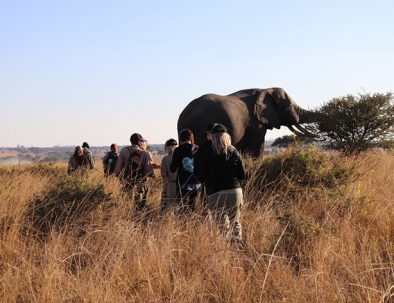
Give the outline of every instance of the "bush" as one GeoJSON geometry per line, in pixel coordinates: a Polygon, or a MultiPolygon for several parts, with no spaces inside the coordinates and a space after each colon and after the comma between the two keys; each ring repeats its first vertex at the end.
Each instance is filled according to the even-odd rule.
{"type": "Polygon", "coordinates": [[[273,147],[287,147],[296,141],[296,139],[295,135],[286,135],[275,139],[273,143],[270,145],[273,147]]]}
{"type": "Polygon", "coordinates": [[[67,223],[71,223],[77,219],[86,217],[86,213],[94,209],[100,204],[109,200],[109,195],[105,193],[103,185],[94,183],[90,181],[86,178],[82,178],[77,176],[70,176],[58,182],[42,196],[34,198],[28,206],[26,213],[27,222],[29,222],[29,227],[31,227],[41,235],[47,234],[53,226],[62,227],[67,223]]]}
{"type": "Polygon", "coordinates": [[[313,146],[305,148],[295,146],[285,151],[265,159],[254,168],[253,187],[259,187],[261,190],[268,191],[278,190],[278,193],[283,192],[302,192],[307,188],[311,189],[316,188],[327,188],[331,189],[349,182],[354,172],[354,167],[349,167],[332,154],[320,150],[313,146]]]}
{"type": "Polygon", "coordinates": [[[286,148],[292,144],[299,142],[299,143],[306,144],[311,143],[316,139],[311,137],[303,136],[290,135],[286,135],[275,139],[271,146],[275,147],[286,148]]]}
{"type": "Polygon", "coordinates": [[[358,154],[363,151],[376,147],[389,148],[393,146],[394,138],[394,110],[393,97],[392,93],[378,94],[361,94],[357,96],[349,95],[342,97],[332,99],[319,110],[322,115],[318,122],[310,128],[311,131],[320,133],[321,139],[327,142],[326,147],[333,149],[338,150],[346,154],[358,154]]]}

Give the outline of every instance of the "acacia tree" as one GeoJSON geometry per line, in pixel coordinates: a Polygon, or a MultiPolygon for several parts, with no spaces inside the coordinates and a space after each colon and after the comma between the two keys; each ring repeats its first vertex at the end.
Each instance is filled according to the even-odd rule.
{"type": "Polygon", "coordinates": [[[296,142],[304,144],[314,143],[312,142],[316,139],[306,136],[297,136],[292,134],[290,135],[285,135],[281,137],[275,139],[271,146],[276,147],[285,148],[296,142]]]}
{"type": "Polygon", "coordinates": [[[279,148],[287,147],[291,144],[295,142],[295,135],[285,135],[281,137],[275,139],[271,145],[273,147],[281,147],[279,148]]]}
{"type": "Polygon", "coordinates": [[[381,94],[379,93],[373,94],[365,93],[367,94],[351,95],[332,99],[318,110],[321,115],[320,119],[309,129],[314,132],[318,132],[323,141],[327,142],[327,147],[341,151],[347,154],[357,154],[370,148],[379,147],[387,148],[393,146],[394,138],[394,110],[393,97],[392,93],[381,94]]]}

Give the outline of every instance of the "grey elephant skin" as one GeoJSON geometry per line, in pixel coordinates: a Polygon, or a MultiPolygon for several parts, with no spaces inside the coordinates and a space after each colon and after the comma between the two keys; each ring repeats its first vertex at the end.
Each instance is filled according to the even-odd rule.
{"type": "Polygon", "coordinates": [[[268,88],[266,89],[249,89],[241,90],[225,96],[214,94],[206,94],[190,102],[180,114],[177,125],[178,133],[183,129],[191,129],[195,137],[195,142],[198,146],[206,140],[205,133],[207,126],[211,123],[220,123],[226,126],[231,136],[233,145],[241,151],[246,152],[255,157],[261,155],[264,149],[265,136],[268,129],[279,128],[286,125],[292,131],[297,134],[301,134],[312,135],[299,124],[316,121],[316,116],[313,112],[301,109],[283,88],[268,88]],[[299,131],[295,130],[294,125],[299,131]]]}

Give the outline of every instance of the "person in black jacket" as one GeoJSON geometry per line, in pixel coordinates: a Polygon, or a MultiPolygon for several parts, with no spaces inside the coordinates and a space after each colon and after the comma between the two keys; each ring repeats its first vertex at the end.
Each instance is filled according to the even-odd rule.
{"type": "Polygon", "coordinates": [[[170,167],[170,171],[173,173],[177,172],[178,201],[183,212],[187,210],[193,211],[195,208],[195,202],[198,190],[201,185],[194,174],[194,155],[198,148],[198,146],[194,144],[194,137],[192,131],[188,129],[185,129],[180,132],[179,137],[180,144],[174,151],[170,167]]]}
{"type": "Polygon", "coordinates": [[[207,152],[208,153],[212,151],[212,128],[214,127],[215,123],[210,123],[212,124],[209,124],[206,130],[206,141],[202,144],[199,147],[194,156],[194,163],[195,169],[194,174],[195,174],[198,179],[199,177],[199,172],[201,168],[200,162],[200,158],[204,156],[207,152]]]}
{"type": "MultiPolygon", "coordinates": [[[[206,141],[202,144],[199,147],[197,151],[194,156],[194,175],[198,178],[199,178],[201,167],[200,159],[206,155],[204,154],[211,153],[212,151],[212,128],[214,127],[215,123],[210,123],[207,128],[206,131],[206,141]]],[[[203,214],[206,214],[207,206],[207,199],[206,190],[205,186],[202,186],[200,195],[202,203],[203,209],[203,214]]]]}
{"type": "Polygon", "coordinates": [[[216,219],[219,221],[222,231],[226,238],[230,236],[232,230],[231,241],[243,246],[242,237],[242,227],[240,222],[241,208],[243,204],[243,194],[240,181],[246,179],[246,174],[242,159],[238,151],[231,144],[231,138],[224,126],[216,123],[212,129],[212,150],[204,154],[199,160],[199,179],[205,186],[207,193],[207,200],[208,208],[216,219]]]}

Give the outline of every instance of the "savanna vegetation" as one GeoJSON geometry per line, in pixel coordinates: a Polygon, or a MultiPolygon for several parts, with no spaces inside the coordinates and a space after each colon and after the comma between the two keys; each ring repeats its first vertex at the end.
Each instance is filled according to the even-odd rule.
{"type": "Polygon", "coordinates": [[[162,213],[159,208],[161,179],[150,180],[149,211],[142,215],[134,212],[133,201],[121,192],[116,179],[105,179],[100,169],[85,175],[68,176],[64,165],[37,165],[0,167],[0,302],[7,302],[394,302],[394,154],[389,152],[368,152],[353,158],[313,148],[298,148],[294,147],[270,157],[255,160],[246,158],[250,178],[245,184],[245,201],[242,218],[245,246],[243,250],[226,242],[218,232],[217,226],[204,217],[201,208],[192,216],[176,216],[170,212],[162,213]]]}

